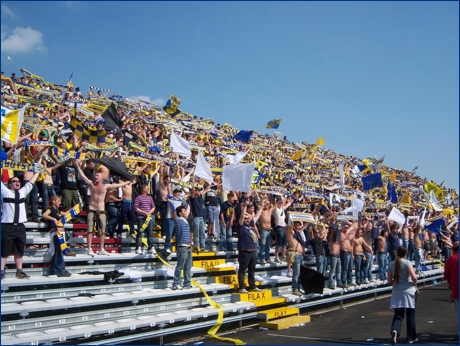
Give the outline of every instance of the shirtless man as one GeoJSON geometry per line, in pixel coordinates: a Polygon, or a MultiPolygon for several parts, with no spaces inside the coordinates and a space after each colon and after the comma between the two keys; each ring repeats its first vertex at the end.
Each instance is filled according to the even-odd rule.
{"type": "Polygon", "coordinates": [[[81,160],[76,160],[76,167],[78,172],[87,185],[91,192],[91,196],[87,219],[88,223],[87,236],[87,241],[88,255],[93,256],[95,255],[92,249],[92,235],[94,223],[100,222],[99,234],[100,238],[100,250],[97,255],[110,255],[105,251],[104,246],[106,225],[105,204],[105,198],[107,190],[116,189],[132,183],[128,181],[118,184],[103,184],[102,173],[96,173],[94,177],[94,181],[89,180],[83,173],[80,164],[81,160]]]}
{"type": "MultiPolygon", "coordinates": [[[[403,245],[407,250],[409,247],[410,232],[411,228],[410,225],[406,223],[406,224],[403,225],[401,232],[402,232],[403,245]]],[[[408,259],[409,257],[409,250],[405,258],[408,259]]]]}
{"type": "Polygon", "coordinates": [[[171,185],[169,181],[169,176],[166,171],[170,168],[163,163],[165,162],[160,162],[161,166],[159,172],[160,173],[158,194],[160,206],[161,230],[162,236],[165,236],[165,230],[167,229],[166,220],[166,216],[168,212],[168,195],[171,195],[171,185]]]}
{"type": "Polygon", "coordinates": [[[120,238],[123,230],[123,226],[126,219],[128,220],[129,230],[129,237],[134,238],[135,240],[134,223],[135,219],[133,202],[132,197],[132,185],[136,183],[139,177],[136,177],[134,181],[130,182],[125,180],[126,184],[122,185],[122,198],[121,207],[118,219],[117,237],[120,238]]]}
{"type": "Polygon", "coordinates": [[[342,269],[341,275],[342,274],[341,280],[345,289],[350,285],[355,286],[352,282],[352,270],[353,262],[352,253],[353,249],[352,244],[352,239],[354,238],[356,231],[358,227],[358,222],[353,222],[345,221],[342,225],[341,233],[339,238],[340,252],[340,257],[342,269]]]}
{"type": "Polygon", "coordinates": [[[96,172],[97,172],[101,174],[103,181],[103,183],[108,184],[110,180],[110,172],[109,168],[106,167],[101,164],[97,167],[96,172]]]}
{"type": "Polygon", "coordinates": [[[300,267],[302,263],[303,257],[305,250],[306,242],[306,238],[303,230],[307,227],[307,223],[302,224],[299,220],[292,223],[290,218],[288,224],[286,227],[286,234],[288,239],[289,247],[295,249],[296,253],[294,262],[292,264],[293,271],[292,278],[292,293],[298,296],[302,296],[302,294],[299,289],[300,289],[300,282],[299,278],[300,274],[300,267]]]}
{"type": "Polygon", "coordinates": [[[427,261],[428,259],[428,253],[430,250],[430,238],[429,233],[427,229],[425,229],[422,231],[422,235],[424,254],[424,260],[427,261]]]}
{"type": "Polygon", "coordinates": [[[328,229],[330,230],[327,238],[329,246],[329,252],[330,268],[328,280],[328,286],[331,290],[335,288],[334,280],[333,279],[335,273],[335,278],[337,282],[337,287],[344,288],[341,279],[341,274],[340,251],[340,246],[338,237],[338,231],[333,226],[328,229]]]}
{"type": "Polygon", "coordinates": [[[361,269],[362,264],[364,255],[364,249],[365,249],[372,254],[372,247],[367,244],[362,236],[364,230],[360,227],[358,227],[355,237],[352,239],[353,253],[354,260],[355,264],[355,273],[356,285],[360,285],[363,283],[369,283],[368,280],[363,277],[361,269]]]}
{"type": "Polygon", "coordinates": [[[260,218],[260,237],[261,235],[260,244],[260,250],[258,263],[261,264],[270,263],[274,263],[270,258],[271,236],[271,229],[272,231],[271,222],[271,217],[273,213],[276,208],[276,204],[274,202],[267,199],[262,199],[262,212],[260,218]]]}
{"type": "Polygon", "coordinates": [[[387,242],[388,232],[386,229],[382,229],[378,238],[377,256],[378,256],[379,275],[379,279],[382,281],[386,281],[387,259],[387,242]]]}
{"type": "MultiPolygon", "coordinates": [[[[363,282],[367,284],[373,281],[372,276],[373,253],[366,250],[365,247],[364,252],[365,261],[363,258],[361,269],[361,277],[363,282]]],[[[368,218],[364,217],[364,218],[360,220],[360,228],[363,232],[362,236],[364,240],[371,249],[372,251],[373,241],[372,236],[373,224],[368,218]]]]}
{"type": "Polygon", "coordinates": [[[414,235],[414,252],[415,270],[416,274],[420,274],[422,272],[421,267],[421,262],[423,249],[422,248],[422,241],[419,235],[421,230],[421,226],[417,224],[416,224],[413,231],[414,235]]]}

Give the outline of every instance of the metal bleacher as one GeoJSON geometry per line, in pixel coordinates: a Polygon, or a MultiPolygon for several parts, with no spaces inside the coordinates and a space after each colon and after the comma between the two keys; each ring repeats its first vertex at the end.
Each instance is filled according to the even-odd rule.
{"type": "MultiPolygon", "coordinates": [[[[71,225],[67,228],[71,250],[78,254],[74,257],[65,257],[66,269],[73,274],[69,277],[48,276],[51,258],[47,251],[49,240],[48,233],[43,231],[44,224],[27,223],[27,245],[23,268],[32,278],[22,280],[14,278],[15,270],[6,270],[6,276],[1,285],[2,344],[43,344],[64,343],[96,345],[134,342],[149,338],[158,338],[160,344],[166,336],[192,330],[205,330],[216,324],[219,310],[223,309],[224,322],[238,322],[242,324],[244,320],[268,319],[268,313],[263,314],[262,309],[292,308],[305,309],[333,302],[342,302],[348,299],[358,299],[391,291],[391,286],[378,280],[370,284],[347,288],[324,289],[323,294],[310,294],[300,297],[293,295],[291,287],[292,279],[286,276],[287,272],[286,263],[256,264],[256,280],[263,293],[256,296],[243,297],[235,292],[235,281],[237,258],[237,251],[215,251],[217,245],[208,238],[207,244],[212,252],[193,253],[195,264],[192,270],[194,288],[172,291],[172,273],[176,258],[174,251],[168,258],[170,267],[154,255],[138,255],[134,253],[134,239],[119,239],[106,245],[106,250],[116,247],[119,251],[112,252],[110,256],[87,256],[86,251],[86,236],[81,234],[84,226],[71,225]],[[118,271],[118,277],[106,275],[118,271]],[[207,266],[209,263],[224,263],[220,265],[207,266]]],[[[443,271],[441,264],[435,261],[425,262],[428,269],[419,278],[419,285],[442,279],[443,271]]],[[[7,267],[13,268],[13,257],[8,257],[7,267]]],[[[304,264],[315,268],[314,260],[308,260],[304,264]]],[[[164,240],[157,237],[156,245],[160,247],[164,240]]],[[[378,268],[374,266],[372,274],[377,275],[378,268]]]]}

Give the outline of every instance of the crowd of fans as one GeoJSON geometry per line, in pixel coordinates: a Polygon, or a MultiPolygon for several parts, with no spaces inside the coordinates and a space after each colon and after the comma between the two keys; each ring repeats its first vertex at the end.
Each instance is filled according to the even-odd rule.
{"type": "MultiPolygon", "coordinates": [[[[317,144],[291,142],[285,137],[253,132],[248,141],[235,140],[238,130],[227,123],[216,124],[213,119],[204,119],[176,109],[172,111],[141,100],[132,100],[103,89],[92,88],[84,94],[70,83],[66,85],[55,84],[22,69],[22,76],[2,77],[2,106],[6,109],[26,108],[18,142],[14,145],[2,140],[3,158],[18,163],[40,163],[44,168],[27,197],[28,222],[48,221],[50,231],[57,228],[58,218],[78,205],[88,214],[88,254],[94,256],[91,244],[93,227],[99,231],[102,245],[98,255],[108,255],[103,246],[105,237],[136,239],[136,254],[155,253],[153,231],[157,228],[165,239],[164,250],[170,254],[174,242],[177,208],[187,217],[192,235],[189,244],[194,251],[210,251],[205,239],[215,239],[221,251],[233,251],[233,238],[246,217],[256,236],[256,257],[259,264],[288,262],[288,276],[294,275],[291,267],[297,262],[288,260],[288,248],[300,243],[302,251],[310,248],[320,273],[329,273],[329,287],[356,285],[371,282],[372,263],[379,264],[379,279],[385,280],[388,254],[394,260],[398,246],[405,245],[408,249],[407,258],[415,261],[415,269],[419,274],[428,255],[444,260],[450,256],[453,242],[458,241],[458,193],[419,176],[415,170],[409,171],[388,167],[375,158],[361,159],[342,155],[317,144]],[[244,153],[241,163],[254,162],[256,168],[251,192],[223,191],[221,170],[238,153],[244,153]],[[209,184],[194,175],[198,152],[202,153],[213,172],[213,182],[209,184]],[[170,146],[171,133],[178,134],[190,144],[193,156],[187,158],[174,153],[170,146]],[[98,163],[98,158],[120,158],[135,179],[131,180],[111,167],[98,163]],[[381,172],[384,186],[367,191],[363,190],[362,177],[381,172]],[[112,103],[121,119],[121,126],[109,129],[104,113],[112,103]],[[309,213],[315,221],[297,225],[289,216],[293,212],[309,213]],[[406,222],[400,224],[388,218],[394,206],[404,214],[406,222]],[[424,225],[442,219],[446,222],[440,232],[430,232],[424,225]],[[434,189],[442,208],[434,208],[426,196],[434,189]],[[354,197],[364,203],[359,211],[341,212],[353,206],[354,197]],[[142,244],[142,232],[147,236],[147,247],[142,244]],[[350,280],[353,265],[355,269],[355,281],[350,280]],[[274,256],[269,255],[271,246],[275,248],[274,256]],[[190,214],[182,212],[189,205],[190,214]]],[[[18,178],[23,186],[35,173],[3,168],[2,183],[18,178]]],[[[68,222],[83,223],[82,217],[75,217],[68,222]]]]}

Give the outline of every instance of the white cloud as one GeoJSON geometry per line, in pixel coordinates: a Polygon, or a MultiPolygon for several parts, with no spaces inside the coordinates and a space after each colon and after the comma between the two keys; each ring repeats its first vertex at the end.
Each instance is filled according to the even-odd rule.
{"type": "Polygon", "coordinates": [[[2,53],[24,53],[34,51],[44,52],[46,49],[43,45],[42,39],[43,35],[42,33],[29,27],[26,28],[22,27],[16,27],[11,35],[7,36],[4,32],[2,27],[2,36],[1,47],[2,53]]]}
{"type": "Polygon", "coordinates": [[[1,13],[2,17],[5,16],[9,17],[11,19],[18,19],[19,17],[7,6],[3,4],[1,4],[1,13]]]}
{"type": "Polygon", "coordinates": [[[148,96],[144,96],[140,95],[141,96],[133,96],[129,97],[129,99],[136,100],[140,100],[155,104],[156,105],[160,107],[164,106],[166,102],[163,98],[157,98],[153,100],[148,96]]]}

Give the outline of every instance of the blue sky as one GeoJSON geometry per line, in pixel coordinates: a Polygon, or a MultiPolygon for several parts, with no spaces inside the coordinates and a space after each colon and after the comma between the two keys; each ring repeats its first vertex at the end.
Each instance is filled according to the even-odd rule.
{"type": "Polygon", "coordinates": [[[111,89],[113,93],[127,97],[138,97],[164,106],[170,93],[182,99],[180,109],[200,117],[213,118],[218,123],[227,122],[240,129],[274,133],[264,128],[267,122],[276,118],[282,119],[279,131],[290,140],[313,143],[319,137],[325,137],[325,147],[345,155],[363,158],[386,155],[385,165],[410,170],[419,165],[418,174],[453,188],[459,188],[459,2],[141,2],[26,2],[2,1],[1,6],[1,51],[2,69],[8,76],[24,68],[50,81],[64,84],[73,71],[73,83],[84,91],[90,86],[111,89]],[[5,68],[8,55],[12,60],[5,68]]]}

